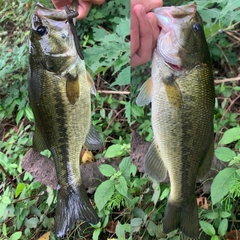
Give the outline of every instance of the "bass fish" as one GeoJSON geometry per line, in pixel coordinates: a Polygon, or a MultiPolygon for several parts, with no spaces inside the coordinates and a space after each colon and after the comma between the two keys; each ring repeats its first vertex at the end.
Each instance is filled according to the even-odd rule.
{"type": "Polygon", "coordinates": [[[153,53],[151,78],[143,84],[136,101],[139,107],[152,102],[152,125],[154,136],[154,140],[145,156],[144,164],[145,172],[154,179],[160,182],[165,179],[168,170],[170,179],[171,191],[165,211],[163,222],[163,232],[168,233],[178,228],[187,236],[193,238],[197,238],[199,234],[198,210],[195,193],[195,188],[197,176],[203,178],[208,171],[211,165],[214,150],[213,127],[214,103],[214,84],[210,56],[207,43],[205,38],[202,20],[196,9],[195,3],[189,5],[173,7],[164,7],[155,9],[154,12],[158,20],[161,31],[157,42],[157,46],[153,53]]]}
{"type": "Polygon", "coordinates": [[[91,123],[91,93],[95,94],[96,92],[93,81],[85,68],[85,61],[79,56],[71,27],[71,19],[65,10],[48,9],[39,4],[37,4],[31,20],[31,24],[29,68],[29,72],[28,76],[30,104],[34,114],[36,125],[33,140],[33,148],[39,152],[45,149],[50,150],[55,163],[58,181],[57,194],[57,201],[55,221],[55,230],[57,237],[63,237],[76,221],[80,219],[88,222],[94,224],[98,223],[99,219],[89,200],[80,175],[80,154],[83,144],[90,150],[95,150],[101,148],[102,143],[98,134],[91,123]]]}

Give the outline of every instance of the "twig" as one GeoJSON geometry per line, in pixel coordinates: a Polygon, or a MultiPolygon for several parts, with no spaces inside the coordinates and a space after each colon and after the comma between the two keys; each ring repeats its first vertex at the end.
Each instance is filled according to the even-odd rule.
{"type": "Polygon", "coordinates": [[[216,44],[216,45],[220,50],[222,53],[224,57],[231,72],[233,72],[232,68],[229,62],[229,60],[226,55],[225,53],[219,44],[216,44]]]}
{"type": "Polygon", "coordinates": [[[6,176],[9,181],[11,182],[14,188],[16,187],[15,183],[14,183],[12,178],[11,177],[3,167],[0,163],[0,168],[6,176]]]}
{"type": "Polygon", "coordinates": [[[232,101],[231,100],[230,106],[226,109],[221,118],[221,120],[223,120],[225,116],[225,115],[231,108],[236,101],[236,100],[240,98],[240,95],[237,97],[232,101]]]}
{"type": "Polygon", "coordinates": [[[225,82],[238,81],[240,80],[240,76],[233,78],[219,79],[214,80],[214,83],[221,83],[225,82]]]}
{"type": "Polygon", "coordinates": [[[119,94],[126,95],[130,94],[130,91],[119,91],[105,90],[98,90],[96,91],[100,93],[113,94],[119,94]]]}

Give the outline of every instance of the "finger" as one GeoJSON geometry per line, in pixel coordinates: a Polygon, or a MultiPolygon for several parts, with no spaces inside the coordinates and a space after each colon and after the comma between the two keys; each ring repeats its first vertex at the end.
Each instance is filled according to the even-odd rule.
{"type": "Polygon", "coordinates": [[[52,1],[56,9],[63,9],[64,7],[65,6],[70,5],[72,2],[72,0],[65,0],[67,1],[59,0],[54,0],[52,1]]]}
{"type": "Polygon", "coordinates": [[[88,14],[89,11],[91,7],[91,3],[89,2],[83,2],[81,1],[78,6],[78,9],[77,10],[79,14],[77,18],[77,19],[81,19],[85,18],[88,14]]]}
{"type": "Polygon", "coordinates": [[[133,56],[132,62],[132,66],[136,66],[135,64],[139,65],[147,62],[151,59],[152,53],[152,44],[153,40],[152,33],[152,29],[150,24],[146,16],[146,14],[144,9],[141,5],[137,5],[131,10],[134,11],[139,22],[139,47],[137,51],[133,56]]]}
{"type": "Polygon", "coordinates": [[[162,7],[163,3],[163,1],[161,0],[147,0],[149,1],[143,0],[131,0],[131,10],[135,5],[140,4],[145,7],[146,12],[148,12],[155,8],[162,7]]]}
{"type": "Polygon", "coordinates": [[[160,29],[158,25],[157,19],[154,13],[151,12],[146,15],[146,16],[151,26],[152,30],[152,50],[154,50],[156,46],[158,37],[160,33],[160,29]]]}
{"type": "Polygon", "coordinates": [[[130,29],[131,43],[130,47],[131,53],[130,51],[131,57],[137,52],[137,51],[139,47],[139,24],[138,20],[134,11],[131,11],[131,20],[130,29]]]}

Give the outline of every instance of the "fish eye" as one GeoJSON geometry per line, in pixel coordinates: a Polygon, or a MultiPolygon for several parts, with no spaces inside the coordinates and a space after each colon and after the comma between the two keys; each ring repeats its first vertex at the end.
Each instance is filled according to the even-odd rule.
{"type": "Polygon", "coordinates": [[[36,30],[36,31],[38,34],[38,35],[42,36],[47,33],[47,28],[44,26],[38,26],[36,30]]]}
{"type": "Polygon", "coordinates": [[[192,26],[192,27],[194,31],[194,32],[198,32],[202,30],[202,28],[200,24],[198,23],[194,23],[192,26]]]}

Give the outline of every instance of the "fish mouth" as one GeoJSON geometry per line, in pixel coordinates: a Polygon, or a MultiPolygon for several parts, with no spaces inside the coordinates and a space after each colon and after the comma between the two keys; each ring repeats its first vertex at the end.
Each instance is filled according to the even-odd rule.
{"type": "Polygon", "coordinates": [[[186,24],[194,15],[196,11],[196,7],[195,3],[190,5],[174,7],[163,7],[154,9],[154,13],[157,19],[158,25],[161,29],[160,34],[158,38],[157,49],[157,53],[163,60],[168,67],[173,70],[178,71],[182,71],[183,63],[184,59],[181,58],[181,52],[183,49],[185,50],[181,29],[181,26],[186,24]]]}
{"type": "Polygon", "coordinates": [[[174,38],[174,35],[172,31],[166,33],[166,32],[162,30],[162,31],[159,38],[159,42],[156,50],[158,55],[161,56],[166,65],[173,70],[177,71],[181,71],[183,70],[181,66],[182,62],[181,60],[178,56],[178,47],[174,44],[178,41],[174,38]]]}
{"type": "Polygon", "coordinates": [[[179,66],[168,62],[164,61],[166,65],[167,65],[172,69],[176,71],[182,71],[183,69],[179,66]]]}

